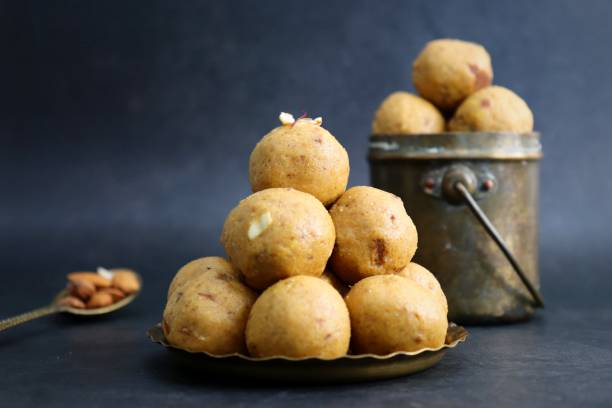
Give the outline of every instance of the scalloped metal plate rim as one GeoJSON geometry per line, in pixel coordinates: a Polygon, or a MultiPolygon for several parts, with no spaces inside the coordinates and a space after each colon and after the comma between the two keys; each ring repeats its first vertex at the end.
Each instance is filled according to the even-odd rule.
{"type": "Polygon", "coordinates": [[[466,340],[469,334],[467,330],[463,327],[450,322],[447,333],[447,338],[443,346],[436,348],[425,348],[413,352],[399,351],[384,355],[366,354],[352,355],[348,354],[341,357],[332,358],[310,357],[295,358],[284,356],[277,356],[257,358],[238,353],[234,353],[223,355],[217,355],[206,352],[192,351],[178,348],[167,343],[161,327],[161,323],[158,323],[147,330],[147,335],[152,342],[159,344],[169,349],[179,350],[188,353],[196,355],[204,355],[216,359],[238,358],[244,360],[254,362],[261,362],[282,360],[295,362],[298,361],[308,361],[317,360],[321,361],[350,360],[361,360],[369,358],[379,360],[385,360],[400,356],[417,356],[426,352],[434,352],[455,347],[466,340]]]}

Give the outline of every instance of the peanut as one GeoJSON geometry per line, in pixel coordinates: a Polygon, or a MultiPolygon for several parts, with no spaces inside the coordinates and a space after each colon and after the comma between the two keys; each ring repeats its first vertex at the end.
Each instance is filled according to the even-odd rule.
{"type": "Polygon", "coordinates": [[[58,305],[63,306],[74,308],[81,309],[85,308],[85,303],[80,299],[76,297],[72,296],[67,296],[58,301],[58,305]]]}
{"type": "Polygon", "coordinates": [[[85,280],[74,280],[69,286],[71,295],[80,299],[86,301],[96,292],[96,288],[92,282],[85,280]]]}
{"type": "Polygon", "coordinates": [[[140,291],[140,282],[135,272],[128,269],[113,269],[112,272],[114,273],[112,281],[112,286],[120,290],[124,293],[128,295],[140,291]]]}
{"type": "Polygon", "coordinates": [[[95,293],[89,300],[87,303],[87,308],[99,308],[107,306],[113,304],[113,296],[109,293],[100,291],[95,293]]]}
{"type": "Polygon", "coordinates": [[[257,219],[253,219],[250,224],[247,233],[249,239],[252,240],[258,237],[272,222],[272,217],[269,211],[264,213],[257,219]]]}
{"type": "Polygon", "coordinates": [[[284,125],[291,125],[295,123],[295,119],[293,115],[289,113],[283,112],[282,111],[279,115],[279,119],[283,126],[284,125]]]}
{"type": "Polygon", "coordinates": [[[111,287],[111,281],[94,272],[72,272],[67,275],[68,280],[73,283],[77,281],[87,281],[91,283],[98,288],[111,287]]]}
{"type": "Polygon", "coordinates": [[[113,302],[116,302],[126,297],[125,293],[118,289],[113,287],[109,287],[111,288],[104,288],[99,291],[102,293],[106,293],[110,294],[113,300],[113,302]]]}

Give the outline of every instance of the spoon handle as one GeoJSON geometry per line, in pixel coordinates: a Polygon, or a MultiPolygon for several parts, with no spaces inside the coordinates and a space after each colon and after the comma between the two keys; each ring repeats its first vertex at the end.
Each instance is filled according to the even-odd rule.
{"type": "Polygon", "coordinates": [[[0,320],[0,331],[2,331],[18,325],[41,317],[60,312],[61,308],[56,305],[49,305],[44,307],[32,310],[19,315],[4,319],[5,320],[0,320]]]}

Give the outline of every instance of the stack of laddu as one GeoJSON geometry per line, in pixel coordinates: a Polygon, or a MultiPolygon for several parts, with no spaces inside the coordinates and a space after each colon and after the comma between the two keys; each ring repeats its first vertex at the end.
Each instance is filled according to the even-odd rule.
{"type": "Polygon", "coordinates": [[[454,39],[438,39],[428,43],[413,62],[412,80],[419,96],[403,91],[394,92],[383,101],[375,114],[372,129],[373,135],[401,135],[439,133],[446,131],[457,132],[504,132],[527,133],[533,131],[533,114],[523,99],[507,88],[492,85],[493,73],[491,59],[485,48],[478,44],[454,39]]]}
{"type": "Polygon", "coordinates": [[[257,144],[251,155],[249,173],[253,194],[241,201],[227,216],[220,239],[229,258],[207,257],[194,260],[180,269],[170,285],[162,325],[167,341],[177,348],[217,355],[240,353],[256,357],[282,356],[296,358],[315,357],[329,359],[341,357],[348,353],[385,355],[397,351],[414,351],[426,348],[438,348],[444,344],[448,324],[446,299],[435,277],[421,266],[410,262],[417,248],[417,231],[400,198],[381,190],[364,186],[346,189],[349,175],[349,162],[347,152],[331,133],[323,128],[321,118],[293,118],[291,114],[280,113],[281,125],[270,132],[257,144]]]}

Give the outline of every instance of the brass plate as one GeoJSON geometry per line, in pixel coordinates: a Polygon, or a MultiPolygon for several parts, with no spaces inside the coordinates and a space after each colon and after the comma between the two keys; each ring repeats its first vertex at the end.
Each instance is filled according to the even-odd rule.
{"type": "Polygon", "coordinates": [[[348,355],[337,359],[303,358],[298,359],[285,357],[254,358],[240,354],[234,354],[219,356],[203,352],[190,352],[175,348],[166,342],[160,323],[152,327],[146,332],[152,342],[160,344],[169,350],[173,359],[192,368],[232,378],[240,377],[260,381],[293,382],[306,383],[319,382],[354,382],[390,378],[408,375],[427,369],[440,361],[447,350],[456,346],[467,338],[468,333],[463,327],[450,323],[447,334],[445,345],[437,349],[425,349],[414,352],[397,352],[386,355],[365,354],[361,355],[348,355]]]}

